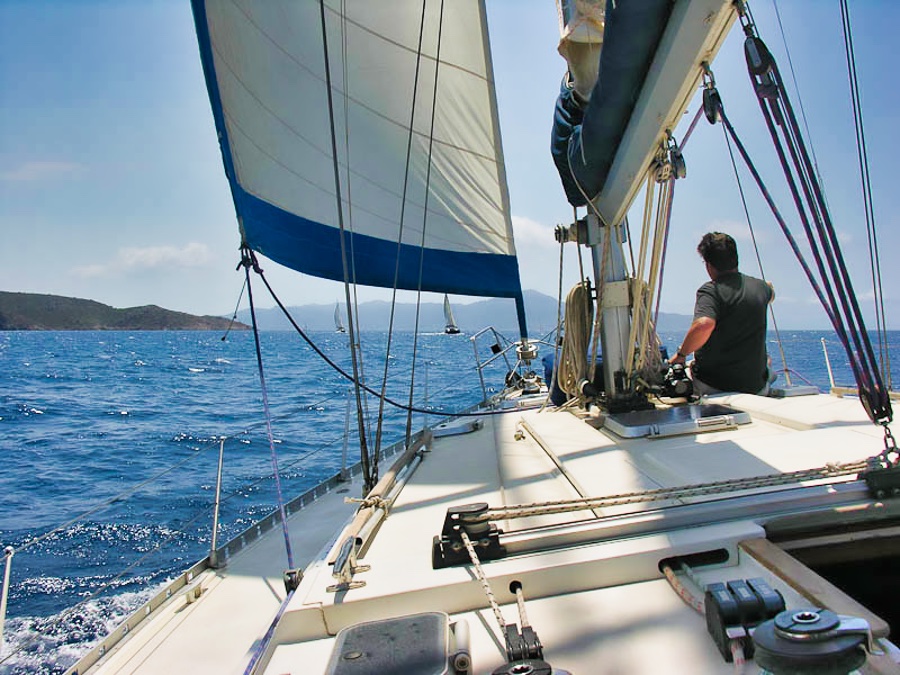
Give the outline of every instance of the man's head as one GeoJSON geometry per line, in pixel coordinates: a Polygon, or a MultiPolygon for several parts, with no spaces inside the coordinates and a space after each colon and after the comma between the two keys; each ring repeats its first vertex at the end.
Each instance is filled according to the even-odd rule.
{"type": "Polygon", "coordinates": [[[738,255],[735,241],[730,235],[718,232],[712,232],[704,235],[696,249],[707,264],[711,275],[713,271],[720,274],[738,269],[738,255]]]}

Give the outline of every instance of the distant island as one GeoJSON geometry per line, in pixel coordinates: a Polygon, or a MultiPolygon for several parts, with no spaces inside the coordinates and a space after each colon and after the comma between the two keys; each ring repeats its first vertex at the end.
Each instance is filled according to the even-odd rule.
{"type": "MultiPolygon", "coordinates": [[[[514,300],[506,298],[490,298],[467,303],[453,303],[453,311],[456,321],[463,333],[469,335],[490,326],[510,336],[517,334],[517,320],[514,300]]],[[[423,302],[418,311],[413,303],[398,303],[394,311],[394,329],[404,331],[414,330],[418,319],[419,331],[444,333],[445,321],[442,302],[423,302]]],[[[533,290],[523,292],[529,333],[533,337],[544,336],[555,328],[558,314],[557,299],[533,290]]],[[[334,330],[334,303],[291,306],[287,308],[298,325],[310,331],[334,330]]],[[[391,306],[387,301],[374,300],[361,303],[353,319],[362,331],[387,331],[391,314],[391,306]]],[[[278,308],[256,308],[257,324],[261,330],[292,330],[291,325],[278,308]]],[[[660,312],[658,330],[664,331],[684,332],[691,324],[692,316],[660,312]]],[[[249,310],[244,309],[237,312],[238,319],[246,323],[251,321],[249,310]]],[[[340,311],[347,322],[345,304],[340,302],[340,311]]]]}
{"type": "MultiPolygon", "coordinates": [[[[132,331],[155,330],[225,330],[232,324],[229,319],[213,316],[196,316],[185,313],[168,310],[152,305],[119,309],[95,301],[51,295],[0,291],[0,330],[128,330],[132,331]]],[[[235,323],[231,329],[249,329],[245,324],[235,323]]]]}
{"type": "MultiPolygon", "coordinates": [[[[52,295],[0,291],[0,330],[204,330],[249,329],[250,313],[245,309],[238,312],[238,321],[232,325],[230,318],[219,316],[198,316],[169,310],[153,305],[118,309],[95,301],[52,295]]],[[[515,306],[513,300],[496,298],[454,305],[455,318],[463,332],[469,335],[488,326],[514,335],[517,328],[515,306]]],[[[557,323],[556,299],[528,289],[524,294],[530,334],[535,337],[549,333],[557,323]]],[[[307,330],[334,330],[334,304],[311,304],[287,308],[296,321],[307,330]]],[[[362,331],[389,329],[390,304],[384,301],[368,301],[360,304],[356,320],[362,331]]],[[[443,303],[427,302],[421,304],[418,323],[422,331],[444,332],[443,303]]],[[[278,308],[257,308],[257,320],[260,330],[293,330],[290,324],[278,308]]],[[[395,330],[412,330],[416,324],[416,305],[409,303],[398,303],[395,312],[395,330]]],[[[660,313],[658,330],[683,332],[690,324],[691,316],[660,313]]],[[[346,319],[346,309],[341,303],[340,308],[346,319]]]]}

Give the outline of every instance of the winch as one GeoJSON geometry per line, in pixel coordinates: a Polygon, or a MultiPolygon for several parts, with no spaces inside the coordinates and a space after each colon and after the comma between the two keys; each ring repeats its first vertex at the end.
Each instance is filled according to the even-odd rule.
{"type": "Polygon", "coordinates": [[[860,618],[841,615],[827,609],[809,608],[783,611],[774,618],[759,625],[753,633],[753,640],[756,649],[755,658],[757,666],[774,675],[845,675],[865,664],[867,651],[875,653],[869,623],[860,618]]]}

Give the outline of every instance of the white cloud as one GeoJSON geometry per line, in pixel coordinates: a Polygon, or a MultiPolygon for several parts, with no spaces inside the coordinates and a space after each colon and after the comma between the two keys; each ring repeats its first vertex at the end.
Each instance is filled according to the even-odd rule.
{"type": "Polygon", "coordinates": [[[77,267],[72,270],[75,275],[84,278],[93,278],[105,276],[118,276],[138,272],[176,267],[188,267],[195,268],[205,266],[212,261],[213,257],[207,245],[195,242],[179,248],[173,246],[139,247],[121,248],[112,260],[104,264],[95,264],[77,267]]]}
{"type": "MultiPolygon", "coordinates": [[[[752,242],[751,232],[746,222],[730,220],[715,220],[710,223],[710,227],[708,231],[715,231],[727,233],[733,237],[736,241],[747,242],[752,242]]],[[[769,232],[754,224],[754,233],[757,243],[761,244],[769,242],[771,238],[769,232]]],[[[706,232],[697,237],[698,243],[701,236],[706,232]]]]}
{"type": "Polygon", "coordinates": [[[554,228],[540,223],[527,217],[512,215],[511,220],[517,247],[533,245],[552,246],[556,244],[554,237],[554,228]]]}
{"type": "Polygon", "coordinates": [[[14,168],[0,172],[0,181],[21,182],[33,182],[52,179],[57,177],[79,173],[85,169],[84,165],[72,162],[58,161],[28,161],[14,168]]]}

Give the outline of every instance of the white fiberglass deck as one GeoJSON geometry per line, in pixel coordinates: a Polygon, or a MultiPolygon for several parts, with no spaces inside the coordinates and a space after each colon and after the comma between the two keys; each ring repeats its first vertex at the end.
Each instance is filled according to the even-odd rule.
{"type": "MultiPolygon", "coordinates": [[[[483,417],[484,427],[469,434],[436,439],[359,560],[372,568],[353,577],[366,585],[334,594],[326,589],[335,582],[321,545],[344,538],[329,536],[353,511],[333,494],[295,515],[291,523],[300,557],[313,560],[279,624],[263,671],[272,675],[325,672],[337,631],[356,623],[436,610],[469,622],[474,673],[488,673],[505,662],[497,623],[469,565],[432,570],[432,538],[440,533],[448,507],[483,501],[492,507],[626,493],[798,470],[863,459],[881,451],[882,435],[866,418],[858,402],[820,395],[779,400],[738,394],[717,400],[751,413],[752,422],[736,429],[656,439],[623,440],[567,412],[527,410],[483,417]]],[[[802,596],[759,558],[767,543],[757,514],[769,509],[809,508],[811,497],[819,507],[843,495],[841,485],[774,494],[779,488],[760,488],[702,505],[703,498],[663,501],[498,522],[511,555],[484,565],[507,622],[519,622],[510,581],[523,583],[530,621],[543,643],[545,659],[553,666],[580,675],[659,673],[731,673],[706,631],[705,618],[685,605],[659,573],[661,559],[723,549],[729,561],[701,569],[703,583],[761,576],[784,594],[789,606],[808,605],[816,598],[802,596]]],[[[277,528],[210,577],[206,591],[193,602],[151,622],[106,660],[110,673],[242,673],[283,599],[281,537],[277,528]]],[[[827,596],[844,614],[865,611],[839,592],[827,596]]],[[[867,507],[857,492],[845,495],[867,507]]]]}

